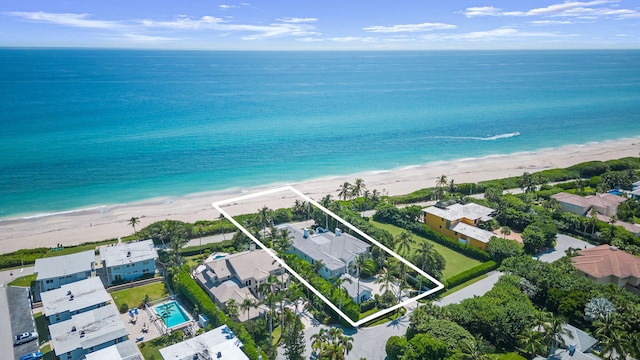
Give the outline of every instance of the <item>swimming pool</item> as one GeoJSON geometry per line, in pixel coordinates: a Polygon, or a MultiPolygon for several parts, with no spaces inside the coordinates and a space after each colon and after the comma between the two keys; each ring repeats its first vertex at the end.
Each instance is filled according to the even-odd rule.
{"type": "Polygon", "coordinates": [[[154,311],[158,317],[162,320],[167,328],[171,328],[182,324],[186,322],[190,321],[190,319],[183,308],[175,301],[173,301],[160,305],[154,307],[154,311]]]}

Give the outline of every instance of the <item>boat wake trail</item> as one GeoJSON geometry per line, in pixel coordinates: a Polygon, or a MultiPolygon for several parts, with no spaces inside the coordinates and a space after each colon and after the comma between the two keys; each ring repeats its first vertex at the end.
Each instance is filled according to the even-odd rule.
{"type": "Polygon", "coordinates": [[[432,138],[443,139],[449,139],[468,140],[491,141],[507,138],[516,137],[520,135],[520,133],[518,132],[514,132],[510,133],[507,133],[490,136],[484,137],[462,136],[435,136],[432,138]]]}

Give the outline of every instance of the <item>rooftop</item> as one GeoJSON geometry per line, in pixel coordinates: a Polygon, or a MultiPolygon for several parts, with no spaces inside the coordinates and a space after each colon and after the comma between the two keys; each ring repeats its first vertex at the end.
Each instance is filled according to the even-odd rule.
{"type": "Polygon", "coordinates": [[[342,268],[350,261],[360,254],[367,252],[370,247],[369,244],[349,234],[343,233],[337,229],[336,232],[326,232],[310,234],[306,239],[304,231],[287,224],[279,227],[288,229],[293,239],[292,246],[316,261],[321,260],[327,269],[334,270],[342,268]]]}
{"type": "Polygon", "coordinates": [[[59,356],[79,348],[87,349],[128,335],[128,332],[120,317],[115,305],[109,303],[109,305],[86,312],[75,315],[69,320],[48,326],[56,356],[59,356]]]}
{"type": "Polygon", "coordinates": [[[433,206],[423,209],[422,211],[450,221],[456,221],[464,218],[474,220],[488,221],[492,219],[490,215],[496,210],[484,206],[473,203],[461,204],[455,203],[457,204],[450,205],[444,208],[433,206]]]}
{"type": "Polygon", "coordinates": [[[609,245],[604,244],[593,248],[577,251],[580,255],[571,259],[575,267],[579,270],[596,278],[600,278],[610,276],[614,276],[620,279],[632,276],[640,279],[640,258],[609,245]]]}
{"type": "Polygon", "coordinates": [[[131,340],[129,340],[116,344],[95,352],[85,355],[85,360],[144,360],[137,347],[131,340]]]}
{"type": "Polygon", "coordinates": [[[48,279],[85,272],[92,271],[95,258],[95,254],[93,250],[88,250],[83,252],[47,258],[36,259],[34,267],[34,272],[37,273],[37,280],[48,279]]]}
{"type": "Polygon", "coordinates": [[[127,242],[99,247],[100,256],[101,260],[105,262],[106,266],[109,267],[140,262],[146,260],[153,260],[159,257],[151,239],[142,241],[127,242]]]}
{"type": "Polygon", "coordinates": [[[268,278],[269,274],[279,269],[279,263],[276,262],[273,257],[264,250],[251,250],[230,255],[222,259],[214,261],[226,261],[227,265],[240,281],[243,282],[251,278],[252,278],[258,281],[268,278]]]}
{"type": "Polygon", "coordinates": [[[493,236],[497,236],[495,234],[489,231],[485,230],[469,225],[465,223],[459,222],[452,229],[452,230],[461,234],[485,243],[488,243],[493,236]]]}
{"type": "Polygon", "coordinates": [[[347,292],[351,298],[356,298],[364,291],[372,291],[371,287],[367,286],[361,282],[359,286],[359,294],[358,291],[358,284],[357,279],[350,276],[350,275],[345,274],[340,278],[347,278],[353,280],[350,282],[345,280],[341,285],[347,292]]]}
{"type": "Polygon", "coordinates": [[[581,207],[587,209],[593,206],[606,208],[609,207],[616,207],[627,199],[625,198],[614,194],[606,193],[583,197],[579,195],[562,192],[550,196],[553,198],[561,202],[581,207]]]}
{"type": "MultiPolygon", "coordinates": [[[[640,225],[626,222],[618,220],[616,220],[614,224],[616,226],[620,226],[624,228],[624,229],[633,233],[634,234],[639,234],[640,232],[640,225]]],[[[611,219],[612,218],[601,214],[597,214],[596,216],[599,220],[604,222],[609,223],[611,219]]],[[[640,194],[640,189],[639,192],[640,194]]]]}
{"type": "Polygon", "coordinates": [[[99,277],[93,277],[83,280],[64,285],[61,288],[41,293],[41,297],[45,315],[50,316],[68,311],[71,312],[83,309],[91,306],[108,302],[112,300],[110,296],[105,289],[99,277]]]}
{"type": "Polygon", "coordinates": [[[241,349],[243,345],[238,338],[234,336],[226,325],[224,325],[195,337],[159,350],[164,360],[189,360],[201,358],[204,359],[211,359],[248,360],[248,358],[241,349]]]}

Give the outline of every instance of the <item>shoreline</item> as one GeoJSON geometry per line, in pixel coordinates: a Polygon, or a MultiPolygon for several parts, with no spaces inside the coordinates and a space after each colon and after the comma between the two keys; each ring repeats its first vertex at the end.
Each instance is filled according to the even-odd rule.
{"type": "MultiPolygon", "coordinates": [[[[199,192],[177,197],[157,197],[127,204],[97,205],[81,209],[17,216],[0,220],[0,253],[7,253],[26,248],[43,247],[53,247],[60,243],[67,246],[130,235],[134,231],[127,221],[132,217],[140,217],[140,223],[137,228],[141,229],[153,222],[168,219],[190,222],[218,218],[219,214],[212,207],[210,203],[236,197],[242,194],[253,193],[290,184],[316,201],[330,193],[335,199],[338,186],[346,181],[351,182],[361,177],[369,190],[376,189],[385,195],[401,195],[420,189],[434,186],[437,178],[443,174],[457,183],[475,182],[520,175],[524,172],[535,172],[552,168],[563,168],[585,161],[614,159],[631,156],[638,157],[640,150],[640,136],[636,137],[568,145],[531,151],[491,155],[478,158],[466,158],[454,160],[436,161],[420,165],[413,165],[387,170],[373,170],[347,175],[326,176],[299,182],[269,184],[248,188],[229,188],[224,190],[199,192]]],[[[254,199],[227,205],[234,208],[234,214],[254,212],[265,205],[273,209],[291,206],[296,197],[292,196],[273,195],[269,198],[254,199]]]]}

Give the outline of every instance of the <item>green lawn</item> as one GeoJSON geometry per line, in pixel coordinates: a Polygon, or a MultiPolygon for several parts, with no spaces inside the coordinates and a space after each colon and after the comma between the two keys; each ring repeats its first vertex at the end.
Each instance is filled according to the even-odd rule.
{"type": "Polygon", "coordinates": [[[162,359],[159,349],[166,347],[172,344],[171,340],[169,335],[165,335],[149,341],[137,344],[144,359],[149,360],[153,359],[158,360],[162,359]]]}
{"type": "MultiPolygon", "coordinates": [[[[422,237],[412,234],[415,241],[426,241],[433,245],[433,247],[446,259],[446,266],[443,272],[443,278],[445,279],[481,264],[481,262],[477,260],[468,257],[446,247],[422,237]]],[[[393,225],[381,223],[371,220],[369,221],[375,226],[390,232],[394,237],[404,231],[402,228],[393,225]]]]}
{"type": "MultiPolygon", "coordinates": [[[[35,281],[37,276],[37,274],[32,274],[25,276],[19,277],[9,283],[8,285],[13,286],[15,286],[30,287],[31,283],[35,281]]],[[[17,272],[14,272],[14,276],[15,276],[17,272]]]]}
{"type": "Polygon", "coordinates": [[[145,295],[149,295],[151,301],[166,297],[170,295],[164,281],[136,287],[128,289],[116,291],[111,294],[118,309],[124,302],[128,305],[130,309],[137,307],[141,304],[145,295]]]}
{"type": "Polygon", "coordinates": [[[39,336],[39,342],[45,342],[50,340],[48,328],[48,323],[46,317],[41,313],[35,313],[34,318],[36,326],[36,331],[38,332],[39,336]]]}

